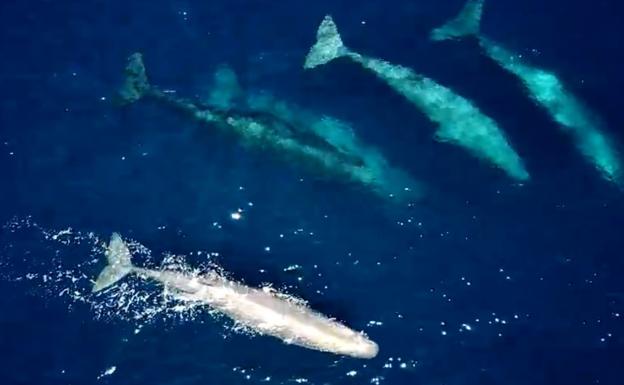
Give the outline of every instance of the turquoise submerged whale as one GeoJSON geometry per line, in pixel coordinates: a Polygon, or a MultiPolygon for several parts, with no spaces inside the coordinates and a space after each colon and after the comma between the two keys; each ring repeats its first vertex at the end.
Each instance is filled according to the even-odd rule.
{"type": "Polygon", "coordinates": [[[195,121],[203,123],[235,138],[246,147],[271,153],[289,164],[321,177],[361,186],[379,196],[399,202],[415,200],[421,196],[422,186],[406,173],[392,166],[379,151],[361,142],[348,124],[332,117],[315,115],[269,97],[244,97],[237,82],[235,73],[227,67],[220,68],[215,75],[215,88],[206,102],[178,97],[175,93],[163,91],[149,83],[141,53],[135,53],[129,57],[125,71],[126,79],[119,93],[121,103],[128,104],[144,99],[150,99],[180,111],[195,121]],[[235,99],[247,99],[236,104],[235,99]]]}
{"type": "Polygon", "coordinates": [[[570,92],[556,74],[530,65],[523,61],[520,55],[515,54],[489,38],[483,36],[480,32],[480,25],[485,0],[469,0],[456,17],[431,32],[431,39],[437,41],[473,36],[477,38],[485,54],[507,71],[520,79],[530,97],[547,112],[563,131],[571,136],[582,154],[600,173],[605,179],[623,187],[622,172],[622,164],[618,153],[612,141],[606,133],[599,119],[575,96],[570,92]]]}
{"type": "Polygon", "coordinates": [[[519,181],[527,181],[530,177],[521,158],[516,152],[497,123],[478,109],[472,102],[433,80],[403,66],[360,54],[348,48],[344,44],[333,20],[330,16],[326,16],[318,28],[316,42],[309,51],[304,64],[304,69],[311,69],[340,58],[347,58],[368,70],[384,81],[389,87],[403,96],[426,115],[430,120],[438,125],[435,137],[439,141],[452,143],[462,147],[478,158],[485,160],[499,168],[512,178],[519,181]]]}

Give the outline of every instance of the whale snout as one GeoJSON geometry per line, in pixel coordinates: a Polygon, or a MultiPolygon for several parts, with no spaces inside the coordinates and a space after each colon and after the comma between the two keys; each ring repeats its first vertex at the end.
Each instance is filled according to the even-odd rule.
{"type": "Polygon", "coordinates": [[[376,357],[379,351],[379,347],[378,344],[372,341],[367,338],[363,338],[352,346],[350,350],[347,354],[352,357],[357,358],[370,359],[376,357]]]}
{"type": "Polygon", "coordinates": [[[376,357],[379,351],[379,347],[377,343],[374,342],[369,340],[370,341],[365,341],[367,342],[362,345],[362,349],[360,351],[360,358],[366,358],[368,359],[376,357]]]}

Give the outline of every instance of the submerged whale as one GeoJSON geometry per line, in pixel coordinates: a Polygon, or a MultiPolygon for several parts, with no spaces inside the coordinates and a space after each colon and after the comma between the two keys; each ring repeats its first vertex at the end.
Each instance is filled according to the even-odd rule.
{"type": "Polygon", "coordinates": [[[178,97],[173,93],[164,91],[149,83],[141,53],[135,53],[129,57],[125,71],[126,79],[118,95],[121,103],[130,104],[144,98],[149,98],[181,111],[196,121],[207,124],[236,137],[244,146],[271,152],[289,163],[304,167],[317,175],[363,186],[376,194],[385,198],[392,197],[399,201],[415,199],[422,194],[422,186],[405,172],[391,166],[381,153],[360,141],[348,124],[334,118],[306,113],[269,98],[248,98],[245,103],[234,104],[234,99],[241,99],[235,73],[231,70],[222,67],[215,74],[215,87],[207,103],[178,97]]]}
{"type": "Polygon", "coordinates": [[[604,131],[599,119],[593,115],[583,103],[567,89],[560,79],[553,73],[530,65],[524,62],[520,55],[511,52],[501,45],[486,37],[480,33],[480,24],[483,12],[484,0],[468,0],[457,16],[431,32],[431,39],[437,41],[475,36],[478,40],[485,54],[507,71],[520,79],[530,96],[538,105],[542,106],[565,133],[571,135],[580,151],[599,171],[604,178],[619,185],[624,186],[622,178],[622,166],[620,157],[611,140],[604,131]]]}
{"type": "Polygon", "coordinates": [[[511,146],[506,137],[495,121],[480,111],[473,103],[444,86],[437,83],[433,80],[415,72],[408,68],[379,59],[365,56],[348,49],[343,43],[333,20],[330,16],[326,16],[318,28],[316,42],[309,51],[304,64],[304,69],[310,69],[327,63],[337,58],[346,57],[361,65],[366,69],[371,71],[427,115],[430,120],[439,125],[435,135],[438,141],[450,142],[463,147],[479,158],[485,159],[501,169],[514,179],[525,182],[530,177],[520,157],[511,146]]]}
{"type": "Polygon", "coordinates": [[[202,303],[228,316],[238,323],[265,335],[276,337],[287,343],[322,351],[359,358],[372,358],[376,356],[379,349],[377,344],[369,339],[363,332],[356,332],[335,320],[315,312],[300,302],[281,296],[273,290],[251,288],[228,279],[214,271],[200,276],[171,270],[153,270],[134,266],[131,261],[131,252],[119,234],[114,233],[106,250],[108,264],[98,276],[93,287],[93,292],[98,292],[114,284],[129,274],[134,274],[142,278],[154,280],[160,283],[182,300],[202,303]]]}

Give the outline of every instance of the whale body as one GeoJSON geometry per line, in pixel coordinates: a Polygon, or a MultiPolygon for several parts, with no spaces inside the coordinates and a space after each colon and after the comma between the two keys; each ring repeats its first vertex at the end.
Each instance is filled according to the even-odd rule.
{"type": "Polygon", "coordinates": [[[484,159],[501,169],[509,176],[519,181],[525,181],[531,178],[522,160],[513,148],[496,122],[477,108],[472,102],[433,80],[415,72],[408,68],[379,59],[362,55],[347,48],[343,43],[333,19],[329,15],[324,18],[317,31],[317,40],[308,53],[304,65],[304,69],[312,69],[338,58],[345,57],[359,64],[373,73],[423,112],[432,122],[439,124],[435,135],[436,139],[443,142],[448,142],[461,146],[477,157],[484,159]]]}
{"type": "Polygon", "coordinates": [[[238,323],[262,334],[276,337],[287,343],[311,349],[359,358],[372,358],[376,356],[379,349],[377,344],[369,339],[363,332],[357,332],[338,322],[312,310],[303,304],[279,294],[273,290],[252,288],[228,279],[214,271],[200,276],[171,270],[153,270],[134,266],[131,261],[131,253],[120,235],[114,232],[106,250],[108,264],[97,277],[93,287],[93,292],[98,292],[114,284],[129,274],[133,274],[145,279],[152,279],[163,285],[168,291],[173,292],[178,299],[205,304],[231,318],[238,323]]]}
{"type": "Polygon", "coordinates": [[[545,110],[558,125],[563,132],[571,136],[580,152],[600,173],[605,179],[623,187],[621,160],[611,138],[606,134],[601,122],[576,96],[571,93],[555,73],[538,68],[523,61],[521,56],[510,51],[500,44],[480,34],[480,25],[485,0],[468,0],[460,11],[458,15],[440,27],[433,29],[430,36],[432,40],[437,41],[462,38],[472,36],[476,37],[485,54],[501,67],[518,78],[524,86],[531,99],[545,110]]]}
{"type": "Polygon", "coordinates": [[[387,159],[376,149],[361,142],[348,124],[328,116],[319,116],[299,110],[282,102],[269,98],[250,98],[239,105],[234,104],[233,100],[241,97],[235,74],[229,69],[220,68],[215,75],[216,86],[209,98],[209,103],[179,97],[150,84],[141,53],[135,53],[130,56],[125,70],[126,78],[118,96],[121,104],[130,104],[146,98],[156,101],[183,113],[195,121],[212,127],[235,138],[246,147],[269,152],[291,164],[322,177],[361,186],[383,198],[391,198],[400,203],[420,198],[425,188],[404,171],[390,165],[387,159]]]}

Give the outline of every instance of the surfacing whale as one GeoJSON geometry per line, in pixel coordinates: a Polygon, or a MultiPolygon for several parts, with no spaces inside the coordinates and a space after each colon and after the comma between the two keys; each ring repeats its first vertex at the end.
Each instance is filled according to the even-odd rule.
{"type": "Polygon", "coordinates": [[[154,270],[134,266],[131,261],[131,252],[119,234],[114,233],[106,250],[107,265],[97,277],[92,290],[98,292],[116,283],[130,273],[144,279],[156,280],[180,300],[204,304],[226,315],[235,321],[261,334],[273,336],[287,343],[311,349],[359,358],[372,358],[376,356],[379,349],[377,344],[369,339],[363,332],[357,332],[334,320],[312,310],[301,302],[280,294],[268,288],[260,289],[252,288],[226,278],[214,270],[202,275],[185,273],[173,270],[154,270]]]}

